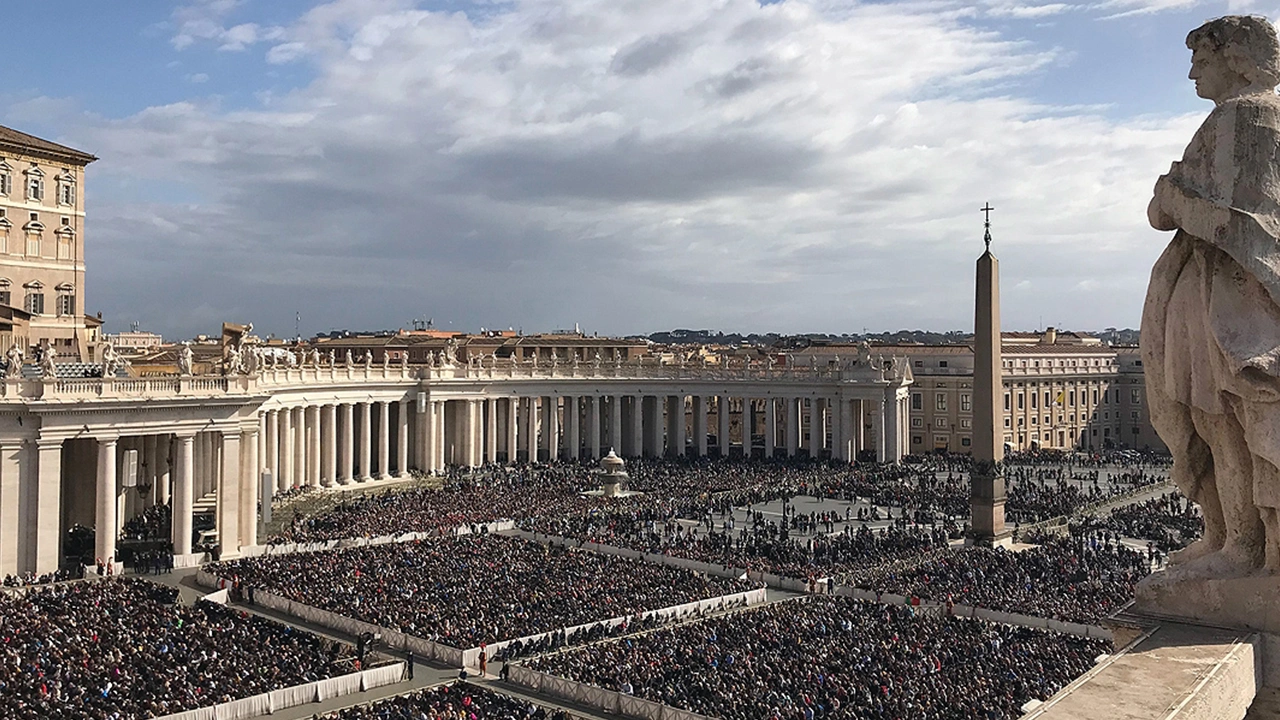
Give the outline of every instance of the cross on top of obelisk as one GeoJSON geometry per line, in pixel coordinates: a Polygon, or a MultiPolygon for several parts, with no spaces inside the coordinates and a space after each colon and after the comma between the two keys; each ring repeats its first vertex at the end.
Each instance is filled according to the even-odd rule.
{"type": "Polygon", "coordinates": [[[988,201],[981,210],[984,214],[984,242],[986,246],[988,252],[991,241],[990,226],[990,212],[994,210],[988,201]]]}

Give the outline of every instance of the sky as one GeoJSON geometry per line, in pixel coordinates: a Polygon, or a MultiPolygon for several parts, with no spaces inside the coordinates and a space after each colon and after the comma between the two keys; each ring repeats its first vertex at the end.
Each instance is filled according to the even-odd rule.
{"type": "Polygon", "coordinates": [[[834,0],[195,0],[189,2],[66,0],[6,6],[6,20],[39,41],[0,91],[0,123],[95,154],[86,179],[87,310],[102,313],[110,333],[138,324],[175,339],[218,330],[222,321],[251,322],[265,335],[408,327],[417,319],[459,331],[514,328],[529,334],[576,327],[613,336],[679,328],[786,333],[973,329],[973,262],[982,250],[982,204],[992,204],[993,250],[1000,259],[1004,329],[1137,327],[1151,265],[1170,238],[1148,227],[1144,211],[1156,178],[1176,159],[1211,106],[1194,95],[1184,35],[1207,19],[1235,11],[1278,17],[1280,1],[1114,0],[1020,0],[865,2],[834,0]]]}

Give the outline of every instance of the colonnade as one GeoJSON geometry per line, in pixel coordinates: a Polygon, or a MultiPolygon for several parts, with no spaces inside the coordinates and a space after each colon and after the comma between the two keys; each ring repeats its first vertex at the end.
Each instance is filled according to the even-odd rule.
{"type": "Polygon", "coordinates": [[[597,458],[611,449],[626,457],[741,455],[770,457],[807,455],[851,462],[872,455],[879,461],[899,461],[906,450],[906,397],[777,396],[589,394],[424,401],[414,462],[426,470],[439,471],[450,465],[475,467],[486,463],[554,459],[597,458]]]}
{"type": "Polygon", "coordinates": [[[438,473],[449,467],[552,459],[597,459],[612,450],[629,457],[697,456],[809,457],[895,461],[903,457],[908,433],[907,382],[845,383],[739,383],[711,389],[685,388],[633,379],[581,382],[571,378],[550,388],[544,379],[509,384],[460,378],[456,382],[363,388],[299,386],[266,398],[256,394],[218,401],[219,386],[200,390],[215,394],[213,405],[183,397],[148,399],[119,411],[105,405],[91,414],[54,407],[43,416],[27,410],[27,422],[0,434],[0,574],[59,567],[66,533],[74,524],[94,528],[93,554],[102,559],[115,557],[123,524],[153,505],[170,504],[174,555],[191,556],[197,518],[210,517],[225,558],[259,542],[260,510],[275,493],[303,487],[343,487],[407,477],[411,469],[438,473]]]}
{"type": "Polygon", "coordinates": [[[277,492],[301,487],[333,487],[408,476],[410,467],[410,402],[406,398],[388,401],[336,402],[264,409],[259,412],[261,471],[269,472],[277,492]]]}

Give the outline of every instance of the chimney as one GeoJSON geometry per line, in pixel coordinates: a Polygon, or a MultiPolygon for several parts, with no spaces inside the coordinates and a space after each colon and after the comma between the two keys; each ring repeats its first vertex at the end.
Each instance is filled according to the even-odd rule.
{"type": "Polygon", "coordinates": [[[1042,343],[1051,345],[1056,344],[1057,336],[1057,332],[1055,327],[1049,325],[1046,329],[1042,338],[1042,343]]]}

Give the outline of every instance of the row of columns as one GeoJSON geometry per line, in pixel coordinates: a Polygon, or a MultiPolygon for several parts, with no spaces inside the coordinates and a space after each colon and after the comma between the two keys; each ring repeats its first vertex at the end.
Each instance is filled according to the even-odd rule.
{"type": "Polygon", "coordinates": [[[804,397],[764,398],[717,395],[580,395],[419,401],[418,467],[438,472],[448,465],[475,467],[486,463],[550,459],[598,458],[610,449],[626,456],[707,455],[711,452],[709,417],[716,413],[716,450],[724,456],[734,447],[747,454],[760,449],[767,458],[783,453],[792,457],[803,451],[814,457],[826,456],[852,462],[864,451],[874,450],[877,460],[899,461],[906,452],[906,397],[880,398],[804,397]],[[732,442],[734,416],[738,416],[737,443],[732,442]]]}
{"type": "Polygon", "coordinates": [[[406,400],[392,401],[338,402],[298,407],[262,410],[259,415],[261,470],[269,472],[277,492],[299,487],[328,487],[408,476],[410,464],[410,402],[406,400]]]}

